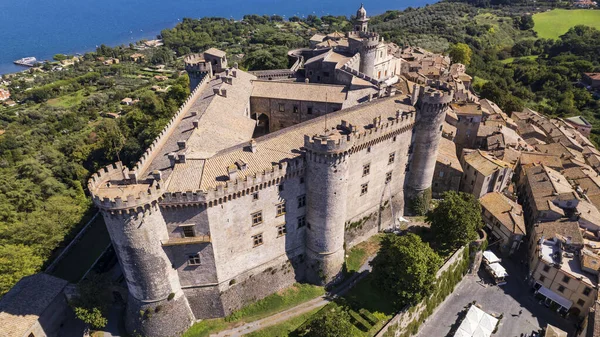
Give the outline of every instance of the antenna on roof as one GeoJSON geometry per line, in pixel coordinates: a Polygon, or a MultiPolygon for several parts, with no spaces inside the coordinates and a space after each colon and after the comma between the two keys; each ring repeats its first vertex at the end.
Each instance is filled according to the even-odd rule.
{"type": "Polygon", "coordinates": [[[328,94],[326,91],[326,101],[325,118],[325,131],[327,134],[328,130],[327,124],[328,114],[328,98],[327,94],[328,94]]]}

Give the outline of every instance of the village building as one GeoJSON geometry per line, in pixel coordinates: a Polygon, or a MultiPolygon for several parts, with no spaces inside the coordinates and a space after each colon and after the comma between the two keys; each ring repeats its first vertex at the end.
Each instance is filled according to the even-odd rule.
{"type": "Polygon", "coordinates": [[[444,137],[440,141],[434,175],[433,174],[432,191],[432,196],[435,198],[439,198],[447,191],[459,191],[461,179],[463,175],[463,170],[456,154],[456,145],[450,140],[444,137]]]}
{"type": "Polygon", "coordinates": [[[482,209],[482,217],[486,227],[491,232],[492,236],[495,240],[499,240],[499,247],[502,252],[511,255],[519,248],[527,232],[525,225],[521,206],[501,193],[497,192],[492,192],[485,195],[479,199],[482,209]]]}
{"type": "Polygon", "coordinates": [[[481,150],[469,150],[465,149],[462,153],[461,160],[463,171],[463,177],[461,180],[461,191],[472,194],[478,199],[487,193],[496,192],[501,192],[507,187],[511,180],[513,173],[511,165],[481,150]]]}

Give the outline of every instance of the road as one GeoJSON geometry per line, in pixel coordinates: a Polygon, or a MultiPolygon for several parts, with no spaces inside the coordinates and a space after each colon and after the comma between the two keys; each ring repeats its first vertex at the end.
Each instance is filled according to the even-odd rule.
{"type": "Polygon", "coordinates": [[[543,305],[538,304],[525,280],[525,269],[523,264],[509,259],[503,259],[502,264],[507,270],[509,275],[507,284],[500,287],[488,283],[489,279],[482,267],[477,276],[466,276],[459,284],[455,290],[426,321],[421,327],[417,337],[446,336],[457,319],[459,313],[475,300],[486,313],[498,315],[503,314],[496,336],[509,337],[518,337],[525,336],[545,326],[550,323],[568,332],[570,337],[575,331],[574,323],[563,318],[543,305]]]}

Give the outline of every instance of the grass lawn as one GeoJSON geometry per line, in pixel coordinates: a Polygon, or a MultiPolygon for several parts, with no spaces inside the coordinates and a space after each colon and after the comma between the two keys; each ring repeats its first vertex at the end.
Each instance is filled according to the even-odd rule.
{"type": "Polygon", "coordinates": [[[232,327],[241,323],[254,321],[271,315],[278,312],[286,310],[299,304],[323,295],[325,292],[325,288],[307,284],[294,284],[294,285],[282,291],[268,296],[233,313],[229,317],[215,319],[205,320],[193,325],[184,335],[184,337],[203,337],[216,332],[232,327]]]}
{"type": "Polygon", "coordinates": [[[346,262],[347,272],[355,272],[367,261],[368,257],[372,256],[379,250],[382,237],[382,235],[375,235],[365,241],[360,243],[349,250],[347,254],[346,262]]]}
{"type": "Polygon", "coordinates": [[[84,93],[84,89],[78,91],[71,94],[61,96],[56,98],[50,99],[47,101],[48,105],[56,107],[70,108],[79,104],[85,99],[84,93]]]}
{"type": "Polygon", "coordinates": [[[279,324],[268,327],[254,332],[246,335],[246,336],[251,337],[274,337],[295,336],[294,331],[306,321],[314,314],[320,310],[320,307],[314,310],[290,319],[279,324]]]}
{"type": "Polygon", "coordinates": [[[501,61],[500,62],[504,64],[506,64],[513,63],[514,61],[527,59],[528,60],[535,60],[540,56],[538,55],[529,55],[531,56],[515,57],[508,58],[501,61]]]}
{"type": "Polygon", "coordinates": [[[73,245],[71,249],[56,266],[52,273],[53,275],[74,283],[78,282],[111,242],[102,216],[98,215],[88,229],[82,236],[78,242],[73,245]]]}
{"type": "Polygon", "coordinates": [[[535,25],[534,28],[540,38],[556,39],[568,31],[572,27],[579,25],[585,25],[594,27],[600,29],[600,11],[596,10],[584,9],[569,10],[563,9],[555,9],[551,11],[534,14],[533,17],[535,25]]]}

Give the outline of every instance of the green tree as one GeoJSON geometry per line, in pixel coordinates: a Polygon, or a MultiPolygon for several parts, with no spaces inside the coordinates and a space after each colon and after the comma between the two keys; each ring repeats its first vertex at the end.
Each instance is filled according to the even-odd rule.
{"type": "Polygon", "coordinates": [[[390,299],[398,310],[406,305],[414,305],[433,292],[435,283],[435,275],[441,263],[441,259],[428,244],[422,241],[420,237],[414,234],[408,234],[404,236],[388,235],[382,240],[381,247],[377,255],[371,263],[373,268],[374,282],[382,291],[391,295],[390,299]]]}
{"type": "Polygon", "coordinates": [[[450,57],[454,63],[461,63],[465,65],[469,65],[471,61],[472,53],[473,53],[471,49],[467,44],[463,43],[458,43],[453,45],[448,49],[448,53],[450,57]]]}
{"type": "Polygon", "coordinates": [[[95,329],[103,328],[107,323],[106,316],[110,308],[112,302],[111,283],[110,279],[105,275],[92,274],[77,285],[77,297],[70,303],[74,310],[77,317],[84,322],[91,325],[95,329]]]}
{"type": "Polygon", "coordinates": [[[337,308],[330,310],[323,310],[323,313],[314,319],[305,326],[300,333],[300,336],[307,337],[348,337],[353,335],[353,326],[350,322],[349,314],[338,306],[337,308]]]}
{"type": "Polygon", "coordinates": [[[39,270],[43,262],[42,258],[36,255],[33,249],[27,246],[19,244],[9,244],[5,245],[0,245],[0,295],[5,293],[18,281],[23,277],[33,274],[39,270]]]}
{"type": "Polygon", "coordinates": [[[427,220],[431,225],[431,230],[436,242],[442,250],[450,250],[458,248],[476,239],[478,236],[477,231],[482,227],[481,207],[478,201],[473,195],[461,192],[450,191],[445,193],[442,200],[435,209],[430,212],[427,216],[427,220]]]}

